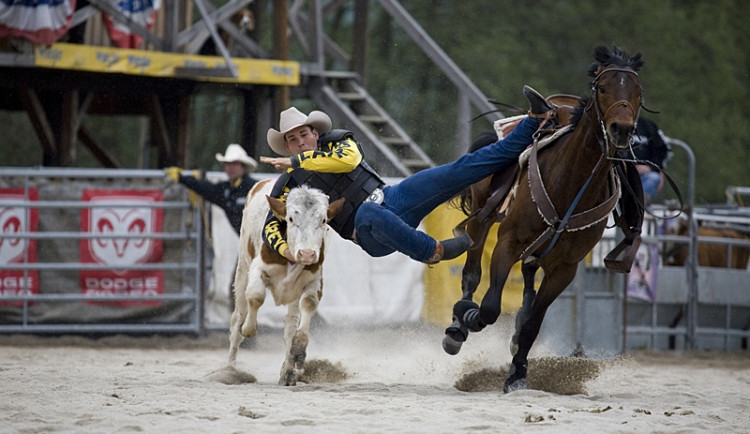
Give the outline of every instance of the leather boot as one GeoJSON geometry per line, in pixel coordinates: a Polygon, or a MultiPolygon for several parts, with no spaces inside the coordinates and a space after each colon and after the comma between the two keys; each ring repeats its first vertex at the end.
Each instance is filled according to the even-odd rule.
{"type": "Polygon", "coordinates": [[[523,92],[527,99],[530,105],[530,109],[528,113],[530,117],[545,118],[549,112],[553,111],[557,108],[548,102],[546,100],[541,94],[529,86],[525,85],[523,88],[523,92]]]}
{"type": "Polygon", "coordinates": [[[434,252],[426,262],[428,264],[435,264],[439,262],[443,258],[444,254],[444,249],[442,244],[438,241],[434,252]]]}
{"type": "Polygon", "coordinates": [[[442,260],[454,259],[466,251],[472,244],[472,240],[466,232],[456,237],[440,241],[437,242],[436,249],[429,259],[426,263],[430,264],[434,264],[442,260]]]}

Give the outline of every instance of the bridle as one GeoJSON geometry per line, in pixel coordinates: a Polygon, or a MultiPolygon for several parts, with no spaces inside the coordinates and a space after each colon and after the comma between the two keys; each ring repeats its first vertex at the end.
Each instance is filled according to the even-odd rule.
{"type": "MultiPolygon", "coordinates": [[[[680,203],[680,210],[674,216],[659,217],[650,212],[644,203],[640,201],[628,183],[624,183],[629,195],[635,198],[638,206],[656,218],[670,219],[679,215],[683,207],[683,199],[677,186],[668,174],[650,161],[635,159],[632,147],[638,119],[643,103],[643,90],[638,79],[638,73],[629,67],[610,67],[599,72],[592,83],[592,96],[586,106],[586,112],[593,106],[598,119],[603,138],[597,137],[602,154],[592,174],[598,170],[604,158],[611,161],[627,162],[646,165],[659,170],[664,174],[667,181],[675,193],[680,203]],[[610,105],[603,115],[597,98],[598,90],[598,83],[602,75],[609,72],[622,72],[634,75],[640,88],[638,111],[628,100],[619,100],[610,105]],[[624,147],[612,145],[617,151],[629,149],[633,159],[629,159],[617,157],[615,153],[610,153],[610,138],[606,131],[605,120],[614,110],[621,107],[629,109],[635,121],[629,134],[630,138],[624,147]]],[[[621,165],[616,167],[620,178],[624,178],[621,165]]],[[[644,108],[650,112],[654,111],[644,108]]]]}
{"type": "Polygon", "coordinates": [[[618,150],[626,149],[631,147],[643,98],[642,87],[637,79],[639,75],[633,69],[626,67],[612,67],[603,70],[597,74],[592,83],[592,95],[586,107],[586,112],[593,107],[595,111],[602,134],[602,137],[597,136],[603,156],[611,157],[609,151],[611,146],[618,150]],[[622,72],[631,74],[635,77],[639,87],[641,87],[639,95],[639,102],[637,111],[629,101],[625,100],[619,100],[610,105],[603,113],[600,106],[598,97],[599,89],[598,83],[604,74],[611,72],[622,72]],[[611,115],[613,111],[622,107],[624,107],[629,110],[635,121],[628,137],[630,137],[626,146],[619,146],[611,143],[610,138],[606,131],[605,120],[611,115]]]}

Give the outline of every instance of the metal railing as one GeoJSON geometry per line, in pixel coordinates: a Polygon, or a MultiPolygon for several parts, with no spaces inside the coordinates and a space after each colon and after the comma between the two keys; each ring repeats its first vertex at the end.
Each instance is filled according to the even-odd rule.
{"type": "Polygon", "coordinates": [[[175,185],[172,191],[164,182],[163,172],[159,170],[66,169],[56,168],[0,168],[0,191],[24,192],[19,194],[0,196],[0,225],[4,210],[16,209],[15,215],[27,220],[22,226],[5,225],[11,229],[0,231],[0,276],[17,275],[0,283],[0,333],[50,333],[181,332],[198,333],[202,331],[205,284],[203,225],[200,210],[188,201],[186,190],[175,185]],[[162,228],[147,233],[101,232],[83,230],[81,212],[97,208],[152,209],[162,213],[162,228]],[[119,240],[126,246],[136,240],[161,241],[161,257],[152,262],[124,261],[111,264],[84,261],[72,253],[84,250],[82,244],[119,240]],[[164,190],[164,201],[119,200],[90,202],[72,198],[84,188],[104,190],[164,190]],[[114,271],[113,278],[103,278],[100,282],[113,285],[97,291],[84,290],[81,283],[85,271],[103,273],[114,271]],[[141,283],[138,273],[163,273],[162,286],[157,290],[138,290],[141,283]],[[23,260],[9,262],[2,252],[3,244],[7,248],[11,242],[26,244],[23,260]],[[38,228],[30,228],[27,223],[32,210],[37,214],[38,228]],[[35,275],[38,283],[36,292],[18,282],[30,283],[35,275]],[[30,261],[29,248],[33,242],[38,257],[30,261]],[[135,273],[133,280],[117,278],[118,274],[135,273]],[[29,197],[31,190],[37,190],[38,199],[29,197]],[[127,284],[127,291],[122,290],[122,284],[127,284]]]}
{"type": "MultiPolygon", "coordinates": [[[[662,350],[671,349],[707,349],[728,351],[747,348],[750,337],[750,291],[747,286],[749,270],[700,266],[698,262],[699,244],[726,245],[728,262],[732,259],[731,246],[750,248],[750,239],[698,236],[698,225],[720,224],[725,227],[750,229],[750,210],[735,202],[725,207],[696,207],[693,202],[694,190],[695,161],[691,149],[683,142],[671,139],[672,149],[683,149],[687,155],[689,167],[684,215],[679,218],[687,218],[687,235],[666,234],[658,228],[666,221],[647,216],[643,230],[643,248],[649,249],[649,255],[658,255],[656,262],[648,261],[654,268],[643,269],[657,280],[649,282],[653,290],[652,299],[638,297],[628,291],[633,275],[625,276],[605,271],[602,258],[615,246],[619,234],[614,229],[608,230],[587,259],[581,263],[575,279],[570,286],[549,309],[545,324],[555,336],[546,345],[558,345],[563,353],[577,347],[587,354],[613,355],[629,349],[646,348],[662,350]],[[662,257],[668,245],[683,245],[688,252],[685,264],[678,266],[664,265],[662,257]]],[[[653,205],[650,210],[660,216],[673,216],[676,211],[666,206],[653,205]]],[[[727,190],[735,196],[750,190],[734,187],[727,190]]]]}

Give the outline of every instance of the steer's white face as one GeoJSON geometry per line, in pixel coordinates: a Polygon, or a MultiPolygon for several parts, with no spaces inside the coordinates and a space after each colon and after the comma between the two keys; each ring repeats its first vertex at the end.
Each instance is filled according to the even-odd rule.
{"type": "Polygon", "coordinates": [[[305,265],[317,263],[320,258],[320,252],[328,226],[327,227],[329,201],[327,196],[318,190],[303,186],[290,190],[286,202],[287,243],[292,254],[298,263],[305,265]]]}

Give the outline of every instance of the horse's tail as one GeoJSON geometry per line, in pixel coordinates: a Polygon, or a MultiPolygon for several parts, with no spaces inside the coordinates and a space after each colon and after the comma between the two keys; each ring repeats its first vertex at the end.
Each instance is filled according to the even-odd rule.
{"type": "MultiPolygon", "coordinates": [[[[471,212],[472,199],[471,192],[471,188],[468,187],[451,199],[449,203],[452,206],[462,211],[467,217],[471,212]]],[[[468,153],[474,152],[479,149],[497,142],[497,134],[493,131],[485,131],[478,136],[472,143],[469,148],[468,153]]]]}

